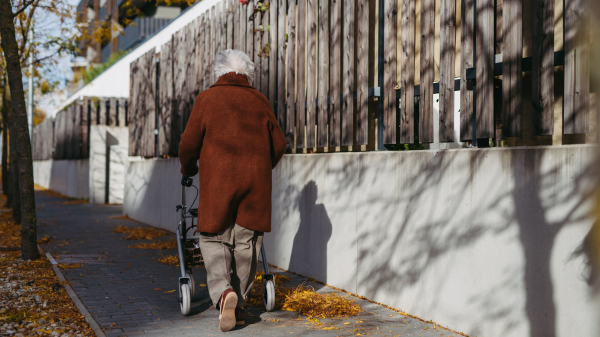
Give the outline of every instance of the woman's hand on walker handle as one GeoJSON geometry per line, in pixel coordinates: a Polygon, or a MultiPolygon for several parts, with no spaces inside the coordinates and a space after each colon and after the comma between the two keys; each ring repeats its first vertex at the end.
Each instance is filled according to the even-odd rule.
{"type": "Polygon", "coordinates": [[[182,175],[181,184],[182,186],[189,187],[192,185],[193,181],[193,179],[184,175],[182,175]]]}

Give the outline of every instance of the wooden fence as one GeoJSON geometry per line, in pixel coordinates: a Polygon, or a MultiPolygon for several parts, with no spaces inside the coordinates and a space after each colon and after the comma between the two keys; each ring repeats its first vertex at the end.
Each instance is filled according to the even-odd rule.
{"type": "Polygon", "coordinates": [[[53,158],[54,142],[54,122],[52,118],[47,118],[39,124],[33,128],[32,140],[33,160],[47,160],[53,158]]]}
{"type": "Polygon", "coordinates": [[[254,86],[268,98],[292,149],[339,151],[348,146],[370,145],[373,150],[376,129],[384,145],[434,142],[434,95],[439,93],[439,142],[468,141],[478,138],[520,137],[524,135],[583,134],[590,132],[590,33],[583,28],[589,20],[588,0],[380,0],[378,9],[374,0],[302,0],[292,1],[276,0],[269,4],[250,1],[246,4],[231,0],[223,0],[176,33],[158,51],[152,50],[131,64],[131,91],[132,113],[130,154],[146,156],[177,156],[180,135],[184,129],[196,95],[215,82],[210,68],[217,51],[233,48],[246,52],[255,62],[254,86]],[[454,125],[454,110],[460,110],[460,125],[454,125]],[[460,101],[454,102],[454,91],[460,91],[460,101]],[[455,128],[459,130],[459,139],[455,139],[455,128]]]}
{"type": "Polygon", "coordinates": [[[124,98],[110,98],[84,97],[83,99],[75,102],[57,113],[54,119],[48,118],[34,128],[32,146],[35,160],[62,159],[82,159],[89,158],[89,129],[91,125],[128,126],[128,100],[124,98]]]}

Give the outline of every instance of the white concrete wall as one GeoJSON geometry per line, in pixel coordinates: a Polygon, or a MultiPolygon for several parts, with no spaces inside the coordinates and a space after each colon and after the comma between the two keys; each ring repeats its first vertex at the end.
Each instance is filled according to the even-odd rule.
{"type": "MultiPolygon", "coordinates": [[[[181,204],[182,196],[181,176],[178,158],[168,159],[145,159],[137,157],[130,157],[125,180],[125,193],[123,205],[123,212],[132,218],[151,225],[167,229],[175,232],[180,220],[180,213],[175,211],[176,206],[181,204]]],[[[196,195],[196,190],[190,187],[186,189],[188,207],[196,195]]],[[[194,185],[198,186],[198,175],[194,179],[194,185]]],[[[197,203],[192,207],[197,207],[197,203]]]]}
{"type": "MultiPolygon", "coordinates": [[[[110,177],[107,178],[109,172],[108,152],[111,146],[116,145],[125,146],[128,150],[129,135],[129,131],[128,127],[120,127],[101,125],[92,125],[90,128],[90,152],[89,189],[90,193],[89,198],[91,204],[105,204],[107,201],[107,184],[110,180],[110,177]]],[[[115,178],[115,183],[118,183],[118,178],[115,178]]]]}
{"type": "MultiPolygon", "coordinates": [[[[592,145],[499,149],[286,155],[273,173],[273,231],[265,236],[268,261],[276,265],[350,291],[473,336],[596,337],[596,315],[586,278],[585,258],[576,252],[593,224],[591,196],[595,185],[593,162],[596,150],[592,145]]],[[[127,172],[124,212],[133,218],[172,231],[180,220],[174,206],[180,202],[179,167],[178,158],[131,161],[127,172]]]]}
{"type": "Polygon", "coordinates": [[[45,160],[33,162],[34,178],[34,183],[42,187],[56,191],[64,195],[75,198],[89,198],[89,161],[86,159],[78,160],[45,160]]]}
{"type": "Polygon", "coordinates": [[[124,199],[125,177],[128,161],[128,146],[118,145],[111,145],[109,152],[109,204],[122,204],[124,199]]]}

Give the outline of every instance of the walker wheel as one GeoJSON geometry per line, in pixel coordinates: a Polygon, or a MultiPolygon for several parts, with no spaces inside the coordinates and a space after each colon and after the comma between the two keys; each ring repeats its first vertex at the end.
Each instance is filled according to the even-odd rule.
{"type": "Polygon", "coordinates": [[[196,291],[196,283],[194,279],[192,274],[190,272],[186,272],[186,278],[187,276],[190,280],[189,286],[190,290],[191,299],[192,301],[195,297],[196,291]]]}
{"type": "Polygon", "coordinates": [[[181,295],[181,299],[180,306],[181,312],[185,317],[189,314],[191,306],[191,299],[190,288],[188,284],[181,284],[180,287],[181,295]]]}
{"type": "Polygon", "coordinates": [[[263,298],[265,307],[268,312],[272,311],[275,307],[275,289],[274,285],[273,280],[267,280],[263,282],[263,298]]]}

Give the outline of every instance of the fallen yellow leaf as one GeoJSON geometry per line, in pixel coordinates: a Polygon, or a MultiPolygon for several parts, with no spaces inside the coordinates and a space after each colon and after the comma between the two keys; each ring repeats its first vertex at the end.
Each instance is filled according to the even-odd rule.
{"type": "Polygon", "coordinates": [[[168,293],[172,293],[176,291],[174,288],[173,290],[171,290],[164,292],[165,294],[168,293]]]}

